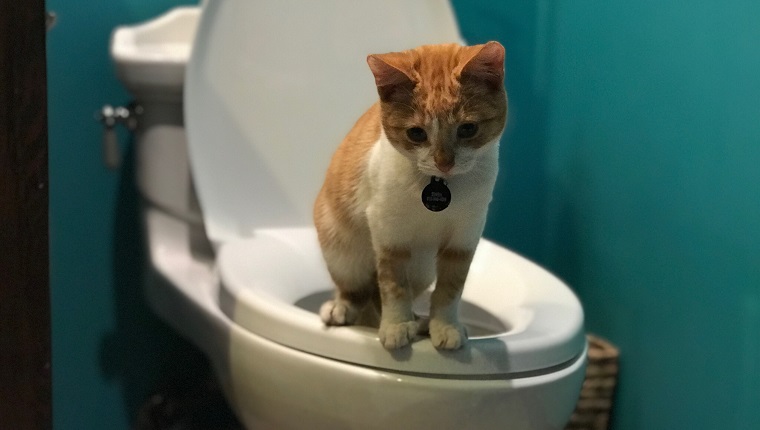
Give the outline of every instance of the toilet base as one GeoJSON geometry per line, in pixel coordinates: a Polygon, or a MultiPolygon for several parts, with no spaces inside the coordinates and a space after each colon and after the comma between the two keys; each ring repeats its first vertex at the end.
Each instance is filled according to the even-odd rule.
{"type": "Polygon", "coordinates": [[[251,429],[383,429],[491,429],[534,430],[563,429],[572,413],[585,370],[585,353],[568,367],[552,373],[509,380],[461,380],[429,378],[395,373],[352,365],[304,353],[284,347],[235,327],[230,334],[230,364],[232,387],[231,396],[242,421],[251,429]]]}

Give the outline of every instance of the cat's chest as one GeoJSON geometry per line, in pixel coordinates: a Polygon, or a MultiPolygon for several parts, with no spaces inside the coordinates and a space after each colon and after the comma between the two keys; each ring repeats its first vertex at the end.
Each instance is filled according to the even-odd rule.
{"type": "Polygon", "coordinates": [[[471,193],[465,193],[461,187],[450,183],[451,199],[449,206],[440,211],[432,211],[426,208],[422,201],[422,185],[399,184],[398,188],[390,186],[374,195],[365,212],[373,240],[401,246],[419,247],[437,249],[444,243],[468,246],[479,238],[484,224],[489,198],[477,198],[471,193]]]}
{"type": "Polygon", "coordinates": [[[394,231],[399,234],[411,236],[438,236],[457,229],[467,228],[468,224],[479,225],[483,222],[491,196],[498,168],[495,164],[491,166],[487,163],[481,164],[477,170],[449,178],[445,185],[450,195],[449,206],[440,211],[431,211],[423,204],[423,193],[433,177],[420,175],[417,166],[381,140],[373,149],[358,200],[363,202],[370,225],[385,231],[394,231]]]}
{"type": "Polygon", "coordinates": [[[375,218],[374,221],[415,235],[423,233],[436,235],[470,223],[479,223],[485,215],[491,196],[491,187],[487,184],[474,184],[457,177],[437,186],[446,187],[450,195],[448,207],[439,211],[433,211],[427,208],[423,202],[424,191],[431,178],[409,178],[402,176],[390,177],[377,184],[368,200],[368,215],[375,218]]]}
{"type": "Polygon", "coordinates": [[[410,188],[407,198],[405,210],[408,214],[417,216],[424,222],[465,222],[470,218],[479,218],[479,214],[486,210],[487,206],[491,199],[491,188],[486,184],[475,184],[456,178],[452,180],[440,180],[430,177],[410,188]],[[424,201],[432,196],[448,201],[448,205],[443,209],[433,211],[425,205],[424,201]]]}

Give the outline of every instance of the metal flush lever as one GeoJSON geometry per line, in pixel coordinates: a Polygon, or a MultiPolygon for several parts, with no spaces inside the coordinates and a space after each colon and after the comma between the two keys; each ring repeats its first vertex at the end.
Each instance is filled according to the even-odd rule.
{"type": "Polygon", "coordinates": [[[119,168],[121,164],[121,154],[115,127],[120,124],[124,126],[131,131],[137,128],[138,122],[138,118],[142,113],[142,107],[133,101],[126,107],[122,106],[114,107],[110,105],[104,105],[96,117],[104,126],[102,141],[102,147],[103,161],[107,168],[114,170],[119,168]]]}
{"type": "Polygon", "coordinates": [[[57,22],[57,16],[56,12],[52,11],[47,11],[45,16],[46,26],[46,30],[49,31],[54,27],[57,22]]]}

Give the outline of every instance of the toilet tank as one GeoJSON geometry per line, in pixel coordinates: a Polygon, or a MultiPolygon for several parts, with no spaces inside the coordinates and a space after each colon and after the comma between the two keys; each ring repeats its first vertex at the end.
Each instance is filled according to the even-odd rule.
{"type": "Polygon", "coordinates": [[[358,117],[378,99],[373,77],[366,63],[367,54],[404,50],[423,44],[457,42],[461,40],[451,7],[446,0],[324,1],[280,0],[261,1],[240,0],[211,0],[205,7],[197,32],[195,45],[187,71],[185,93],[185,114],[192,169],[209,238],[216,242],[250,234],[259,227],[310,226],[312,205],[320,187],[332,153],[358,117]]]}
{"type": "Polygon", "coordinates": [[[135,174],[139,191],[146,202],[174,216],[199,225],[202,221],[192,185],[183,115],[183,91],[185,79],[185,72],[201,12],[200,7],[176,7],[159,16],[145,22],[117,27],[111,35],[110,53],[119,79],[129,91],[141,109],[135,132],[135,174]]]}

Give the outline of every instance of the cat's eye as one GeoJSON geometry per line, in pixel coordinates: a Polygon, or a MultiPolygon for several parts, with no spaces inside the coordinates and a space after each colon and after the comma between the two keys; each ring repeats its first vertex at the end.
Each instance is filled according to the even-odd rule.
{"type": "Polygon", "coordinates": [[[424,129],[417,127],[413,127],[406,130],[407,136],[412,142],[419,143],[425,142],[427,139],[427,135],[424,129]]]}
{"type": "Polygon", "coordinates": [[[457,137],[459,138],[466,139],[474,137],[478,130],[477,124],[473,123],[464,123],[459,125],[457,129],[457,137]]]}

